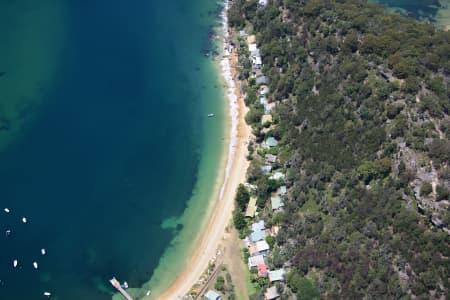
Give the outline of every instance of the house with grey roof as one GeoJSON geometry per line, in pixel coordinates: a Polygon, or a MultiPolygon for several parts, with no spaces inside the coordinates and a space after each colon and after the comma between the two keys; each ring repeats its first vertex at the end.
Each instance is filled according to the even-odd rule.
{"type": "Polygon", "coordinates": [[[277,211],[281,210],[284,206],[284,204],[282,200],[279,196],[274,196],[276,197],[271,197],[271,206],[273,211],[277,211]]]}

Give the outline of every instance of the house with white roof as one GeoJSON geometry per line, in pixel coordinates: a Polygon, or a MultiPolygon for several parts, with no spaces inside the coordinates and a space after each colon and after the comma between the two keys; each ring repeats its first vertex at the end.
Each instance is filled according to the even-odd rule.
{"type": "Polygon", "coordinates": [[[222,300],[222,299],[221,295],[217,293],[217,292],[213,290],[210,290],[205,294],[204,299],[211,300],[222,300]]]}
{"type": "Polygon", "coordinates": [[[253,232],[263,230],[265,230],[265,225],[264,220],[259,220],[261,221],[252,224],[251,227],[251,228],[253,232]]]}
{"type": "Polygon", "coordinates": [[[285,174],[284,174],[280,172],[275,172],[274,174],[269,177],[269,179],[276,180],[284,180],[285,178],[285,174]]]}
{"type": "Polygon", "coordinates": [[[269,271],[269,281],[272,282],[280,281],[284,281],[284,277],[286,273],[284,269],[277,269],[279,270],[269,271]]]}
{"type": "Polygon", "coordinates": [[[260,264],[264,264],[265,263],[263,255],[257,255],[248,258],[248,266],[250,270],[252,267],[256,267],[260,264]]]}
{"type": "Polygon", "coordinates": [[[256,43],[250,43],[248,46],[250,54],[251,53],[252,53],[257,50],[258,50],[256,43]]]}
{"type": "Polygon", "coordinates": [[[258,6],[261,8],[265,8],[263,7],[267,6],[267,0],[258,0],[258,6]]]}

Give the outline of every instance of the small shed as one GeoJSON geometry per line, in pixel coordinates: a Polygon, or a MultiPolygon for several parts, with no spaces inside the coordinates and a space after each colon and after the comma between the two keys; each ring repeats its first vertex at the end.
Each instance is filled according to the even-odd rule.
{"type": "Polygon", "coordinates": [[[281,196],[285,196],[287,192],[287,188],[286,186],[282,186],[277,190],[277,194],[281,196]]]}
{"type": "Polygon", "coordinates": [[[204,299],[211,300],[222,300],[222,298],[220,294],[213,290],[210,290],[205,294],[204,299]]]}
{"type": "Polygon", "coordinates": [[[267,5],[267,0],[258,0],[258,5],[263,8],[264,7],[267,5]]]}
{"type": "Polygon", "coordinates": [[[266,123],[272,123],[273,120],[272,115],[268,114],[267,115],[263,115],[261,119],[261,124],[264,125],[266,123]]]}
{"type": "Polygon", "coordinates": [[[252,44],[256,42],[256,37],[255,35],[251,35],[247,37],[247,42],[248,44],[252,44]]]}
{"type": "Polygon", "coordinates": [[[261,85],[263,86],[260,86],[259,90],[259,94],[262,95],[266,95],[269,91],[269,87],[265,85],[261,85]]]}
{"type": "Polygon", "coordinates": [[[267,84],[268,82],[266,77],[264,76],[259,76],[261,77],[256,78],[256,84],[267,84]]]}
{"type": "Polygon", "coordinates": [[[277,298],[281,296],[280,295],[276,287],[277,286],[273,286],[269,288],[268,288],[265,293],[265,299],[268,300],[272,300],[277,298]]]}
{"type": "Polygon", "coordinates": [[[277,162],[278,159],[276,155],[270,154],[266,154],[265,156],[265,160],[266,164],[269,164],[277,162]]]}
{"type": "Polygon", "coordinates": [[[250,196],[250,201],[249,201],[245,214],[246,218],[247,217],[253,218],[256,212],[257,208],[256,204],[257,200],[257,198],[252,196],[251,198],[250,196]]]}
{"type": "Polygon", "coordinates": [[[283,269],[277,269],[279,270],[269,271],[268,277],[269,275],[269,281],[272,282],[280,281],[284,281],[285,270],[283,269]]]}
{"type": "Polygon", "coordinates": [[[244,30],[240,30],[239,33],[240,36],[244,38],[247,38],[248,36],[247,32],[244,30]]]}
{"type": "Polygon", "coordinates": [[[257,50],[257,45],[254,43],[250,43],[248,47],[250,52],[251,53],[257,50]]]}

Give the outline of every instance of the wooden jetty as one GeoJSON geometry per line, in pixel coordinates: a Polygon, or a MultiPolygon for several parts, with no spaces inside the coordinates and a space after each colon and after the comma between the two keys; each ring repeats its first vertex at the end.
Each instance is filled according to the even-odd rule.
{"type": "Polygon", "coordinates": [[[120,284],[120,283],[114,276],[111,280],[110,278],[110,282],[114,288],[115,287],[127,300],[133,300],[133,298],[124,290],[120,284]]]}

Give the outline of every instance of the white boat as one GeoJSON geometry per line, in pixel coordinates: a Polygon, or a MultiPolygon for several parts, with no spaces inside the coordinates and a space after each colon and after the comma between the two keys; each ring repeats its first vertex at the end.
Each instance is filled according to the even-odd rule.
{"type": "Polygon", "coordinates": [[[4,208],[4,210],[6,213],[10,213],[10,209],[8,208],[4,208]]]}
{"type": "Polygon", "coordinates": [[[27,223],[27,218],[23,217],[22,220],[23,223],[27,223]]]}
{"type": "Polygon", "coordinates": [[[207,118],[213,117],[216,115],[213,113],[211,113],[207,115],[209,117],[207,118]]]}
{"type": "Polygon", "coordinates": [[[43,295],[47,297],[50,297],[51,295],[51,293],[49,292],[44,292],[43,295]]]}
{"type": "Polygon", "coordinates": [[[15,260],[13,262],[13,267],[16,268],[18,264],[18,262],[19,261],[15,260]]]}
{"type": "Polygon", "coordinates": [[[33,267],[36,269],[38,269],[38,263],[37,262],[33,262],[33,267]]]}
{"type": "Polygon", "coordinates": [[[44,248],[41,249],[41,254],[44,255],[46,255],[46,249],[44,248]]]}

